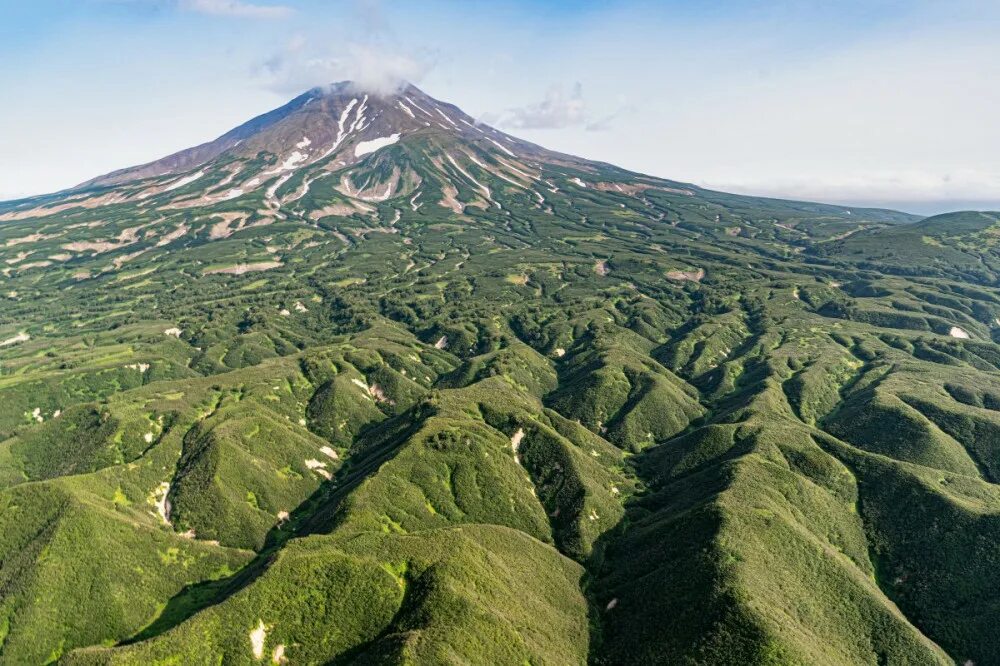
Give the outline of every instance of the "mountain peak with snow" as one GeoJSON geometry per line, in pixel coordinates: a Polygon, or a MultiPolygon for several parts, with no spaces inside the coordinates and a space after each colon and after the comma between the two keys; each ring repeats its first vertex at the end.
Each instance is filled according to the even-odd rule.
{"type": "Polygon", "coordinates": [[[152,162],[100,176],[74,189],[74,193],[98,188],[104,193],[100,204],[132,202],[161,211],[237,203],[276,215],[286,206],[299,201],[317,210],[361,209],[390,198],[432,192],[442,206],[460,214],[469,206],[498,210],[503,206],[492,196],[498,189],[521,193],[537,207],[545,201],[545,192],[557,193],[558,187],[541,176],[548,166],[571,167],[570,182],[582,183],[580,169],[593,171],[607,167],[546,150],[478,122],[455,105],[435,99],[409,83],[390,95],[365,92],[348,80],[309,90],[282,106],[247,122],[211,141],[152,162]],[[323,183],[325,195],[314,200],[309,197],[313,183],[323,183]]]}
{"type": "Polygon", "coordinates": [[[334,166],[346,166],[378,149],[395,143],[402,138],[416,134],[447,133],[471,141],[487,142],[512,157],[518,150],[530,152],[538,148],[475,121],[456,106],[434,99],[411,84],[402,85],[397,92],[387,95],[365,92],[349,80],[314,88],[279,108],[255,118],[210,142],[168,156],[150,163],[113,172],[87,182],[85,186],[116,185],[136,180],[189,171],[212,161],[228,158],[253,160],[267,154],[278,156],[278,163],[273,166],[272,173],[281,173],[329,159],[334,166]]]}

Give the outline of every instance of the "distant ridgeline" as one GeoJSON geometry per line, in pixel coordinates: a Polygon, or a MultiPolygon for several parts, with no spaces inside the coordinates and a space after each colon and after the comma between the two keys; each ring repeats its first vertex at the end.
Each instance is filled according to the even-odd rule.
{"type": "Polygon", "coordinates": [[[315,90],[207,144],[49,196],[0,205],[0,664],[429,663],[480,664],[1000,664],[1000,486],[999,215],[969,212],[921,220],[908,214],[728,195],[551,152],[495,130],[411,87],[384,98],[341,84],[315,90]]]}

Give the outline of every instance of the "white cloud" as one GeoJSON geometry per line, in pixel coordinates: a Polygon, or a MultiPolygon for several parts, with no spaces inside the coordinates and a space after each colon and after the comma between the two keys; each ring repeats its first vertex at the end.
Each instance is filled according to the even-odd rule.
{"type": "Polygon", "coordinates": [[[580,83],[576,83],[568,93],[562,86],[551,86],[542,101],[524,106],[508,109],[499,121],[501,125],[515,129],[556,129],[586,124],[588,115],[580,83]]]}
{"type": "Polygon", "coordinates": [[[629,104],[623,99],[618,100],[619,106],[616,110],[597,117],[584,97],[582,83],[576,82],[568,92],[564,86],[556,85],[550,87],[541,101],[517,107],[512,107],[501,113],[488,113],[481,116],[481,121],[515,130],[552,130],[572,128],[582,128],[589,132],[610,130],[618,118],[636,110],[634,106],[629,104]]]}
{"type": "Polygon", "coordinates": [[[258,69],[268,88],[283,94],[295,94],[314,87],[324,86],[344,80],[350,80],[362,91],[378,94],[390,94],[398,90],[407,83],[417,83],[430,69],[433,63],[429,57],[409,54],[390,45],[382,45],[355,43],[341,44],[338,54],[330,54],[321,49],[312,49],[309,41],[298,35],[284,49],[267,60],[258,69]]]}
{"type": "Polygon", "coordinates": [[[179,7],[184,10],[211,15],[261,19],[279,19],[289,17],[293,12],[292,8],[282,5],[261,5],[239,0],[179,0],[179,7]]]}
{"type": "Polygon", "coordinates": [[[435,63],[428,50],[405,45],[407,40],[395,32],[380,0],[353,0],[347,4],[350,11],[339,24],[332,26],[315,26],[306,34],[297,34],[284,47],[261,64],[256,72],[270,90],[284,95],[295,94],[314,87],[321,87],[342,81],[352,81],[359,90],[375,94],[392,94],[408,83],[418,83],[432,68],[435,63]]]}

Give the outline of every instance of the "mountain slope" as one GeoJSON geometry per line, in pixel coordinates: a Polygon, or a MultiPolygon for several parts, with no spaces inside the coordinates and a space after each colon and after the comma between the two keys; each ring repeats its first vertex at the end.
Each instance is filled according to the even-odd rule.
{"type": "Polygon", "coordinates": [[[949,253],[922,254],[927,236],[948,247],[990,235],[993,215],[920,220],[902,213],[727,195],[545,150],[483,125],[412,87],[382,98],[345,83],[313,91],[200,147],[92,180],[73,190],[0,206],[0,523],[0,660],[4,663],[567,663],[994,663],[1000,653],[988,630],[994,616],[1000,467],[1000,292],[949,253]],[[895,262],[875,254],[904,237],[895,262]]]}

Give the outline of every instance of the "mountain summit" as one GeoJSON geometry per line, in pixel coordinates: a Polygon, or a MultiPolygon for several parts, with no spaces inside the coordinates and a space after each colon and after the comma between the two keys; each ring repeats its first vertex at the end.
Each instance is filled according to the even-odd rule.
{"type": "Polygon", "coordinates": [[[543,152],[537,147],[481,124],[453,105],[436,100],[408,83],[394,94],[378,95],[359,91],[351,82],[342,82],[325,87],[312,89],[281,107],[255,118],[212,141],[168,156],[147,164],[121,170],[88,181],[84,186],[115,185],[151,178],[188,173],[198,168],[202,174],[213,162],[241,172],[230,180],[240,191],[247,192],[271,182],[290,178],[294,172],[314,166],[330,171],[354,165],[370,154],[400,141],[463,142],[477,152],[499,152],[510,157],[536,155],[543,152]],[[270,162],[258,169],[250,162],[269,158],[270,162]]]}

